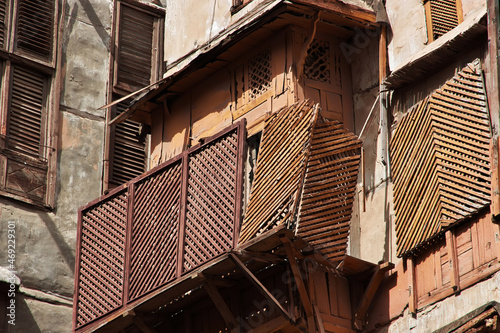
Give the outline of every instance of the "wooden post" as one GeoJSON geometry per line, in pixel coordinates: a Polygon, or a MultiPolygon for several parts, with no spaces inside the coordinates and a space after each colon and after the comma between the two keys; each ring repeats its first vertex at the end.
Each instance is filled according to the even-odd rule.
{"type": "Polygon", "coordinates": [[[412,315],[416,315],[417,309],[417,296],[416,289],[415,270],[415,266],[414,257],[410,255],[406,259],[407,273],[409,292],[409,311],[412,315]]]}
{"type": "Polygon", "coordinates": [[[487,28],[489,44],[488,42],[489,64],[489,78],[487,83],[488,93],[488,106],[491,118],[492,138],[491,170],[492,174],[491,185],[491,193],[492,199],[491,210],[494,220],[500,213],[500,184],[498,155],[499,153],[498,140],[500,120],[499,115],[500,100],[499,93],[499,63],[498,56],[500,42],[499,41],[499,5],[498,0],[487,0],[488,12],[487,28]]]}
{"type": "Polygon", "coordinates": [[[446,243],[447,249],[450,268],[450,283],[455,292],[459,292],[460,290],[459,272],[458,265],[458,258],[456,244],[456,239],[454,231],[449,230],[445,232],[446,238],[446,243]]]}
{"type": "Polygon", "coordinates": [[[188,174],[189,168],[188,170],[189,158],[188,151],[184,151],[182,158],[181,184],[180,211],[179,225],[178,232],[178,241],[177,264],[177,276],[178,278],[182,275],[183,271],[184,245],[185,232],[186,218],[187,200],[188,174]]]}
{"type": "Polygon", "coordinates": [[[246,144],[246,119],[244,119],[238,123],[238,148],[237,167],[236,184],[235,207],[234,225],[233,244],[233,248],[237,248],[239,237],[242,217],[243,195],[244,173],[244,169],[246,161],[246,153],[247,149],[246,144]]]}
{"type": "Polygon", "coordinates": [[[135,189],[135,183],[130,183],[128,190],[128,196],[127,201],[128,205],[127,207],[126,230],[126,240],[124,248],[125,250],[125,262],[124,273],[123,298],[122,305],[127,304],[129,300],[130,270],[131,264],[132,238],[133,220],[135,189]]]}

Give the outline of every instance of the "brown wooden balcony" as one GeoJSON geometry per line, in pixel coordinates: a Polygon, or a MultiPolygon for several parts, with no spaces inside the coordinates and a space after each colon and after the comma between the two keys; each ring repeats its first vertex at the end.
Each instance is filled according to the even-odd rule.
{"type": "Polygon", "coordinates": [[[74,330],[83,331],[94,323],[105,320],[106,316],[141,298],[147,298],[150,293],[236,246],[238,239],[241,212],[244,158],[245,154],[245,123],[242,121],[228,128],[218,135],[206,140],[204,144],[196,146],[79,209],[77,244],[77,261],[75,275],[74,330]]]}

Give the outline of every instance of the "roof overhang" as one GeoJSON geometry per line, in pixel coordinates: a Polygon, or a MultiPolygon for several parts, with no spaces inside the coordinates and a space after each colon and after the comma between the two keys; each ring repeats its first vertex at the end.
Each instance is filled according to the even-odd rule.
{"type": "MultiPolygon", "coordinates": [[[[320,12],[320,19],[319,26],[342,39],[347,40],[356,34],[356,29],[365,28],[375,29],[378,25],[377,16],[374,11],[341,1],[307,0],[270,0],[259,4],[249,15],[245,16],[205,44],[198,47],[176,61],[168,65],[166,75],[163,79],[124,98],[128,98],[132,95],[136,97],[124,112],[112,120],[110,124],[118,123],[130,118],[139,122],[148,123],[151,111],[157,107],[166,106],[166,100],[187,90],[195,84],[241,57],[246,51],[250,50],[286,27],[292,25],[310,29],[316,14],[320,12]]],[[[122,100],[118,100],[103,107],[108,107],[122,100]]]]}
{"type": "Polygon", "coordinates": [[[487,32],[486,15],[486,8],[483,7],[474,13],[470,13],[468,17],[458,26],[426,46],[407,61],[399,66],[388,76],[384,82],[386,88],[392,90],[402,87],[410,83],[415,82],[433,73],[437,70],[445,66],[460,53],[471,48],[474,45],[482,41],[486,41],[487,32]]]}

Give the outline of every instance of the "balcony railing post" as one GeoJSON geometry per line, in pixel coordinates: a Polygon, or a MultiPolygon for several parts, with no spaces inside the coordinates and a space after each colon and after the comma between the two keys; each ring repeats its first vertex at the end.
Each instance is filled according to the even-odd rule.
{"type": "Polygon", "coordinates": [[[78,307],[80,276],[80,267],[82,235],[82,218],[83,210],[78,208],[77,225],[77,234],[76,245],[75,268],[75,277],[73,305],[73,332],[76,331],[77,322],[78,314],[78,307]]]}
{"type": "Polygon", "coordinates": [[[233,248],[237,247],[240,230],[240,226],[242,213],[242,201],[244,177],[244,169],[246,162],[246,119],[244,119],[239,122],[238,127],[238,137],[237,142],[238,150],[237,163],[236,184],[235,188],[236,192],[235,197],[235,212],[234,216],[233,237],[233,248]]]}
{"type": "Polygon", "coordinates": [[[125,253],[124,281],[123,292],[123,299],[122,306],[125,306],[128,302],[130,293],[129,289],[130,284],[131,260],[133,223],[134,201],[135,186],[135,182],[131,182],[128,188],[127,203],[126,233],[125,246],[124,245],[125,253]]]}
{"type": "Polygon", "coordinates": [[[177,277],[181,276],[183,272],[184,245],[186,221],[187,203],[188,182],[189,164],[189,156],[188,151],[184,151],[182,158],[181,184],[180,205],[180,216],[179,220],[178,241],[177,266],[177,277]]]}

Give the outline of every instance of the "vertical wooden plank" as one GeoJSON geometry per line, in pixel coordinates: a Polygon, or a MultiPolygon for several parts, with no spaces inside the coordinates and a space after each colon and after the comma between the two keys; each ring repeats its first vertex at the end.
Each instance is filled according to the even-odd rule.
{"type": "Polygon", "coordinates": [[[408,276],[407,274],[408,279],[409,297],[409,312],[412,314],[416,314],[417,306],[417,292],[416,288],[415,269],[415,260],[413,256],[408,256],[406,259],[406,264],[408,272],[408,276]]]}
{"type": "Polygon", "coordinates": [[[244,119],[239,122],[238,127],[238,146],[237,167],[236,182],[235,207],[234,226],[233,243],[233,247],[236,248],[239,238],[241,224],[242,218],[243,193],[244,179],[244,172],[246,157],[247,146],[246,143],[246,119],[244,119]]]}
{"type": "Polygon", "coordinates": [[[352,311],[350,297],[350,292],[348,280],[342,276],[338,276],[336,280],[337,285],[336,288],[338,297],[339,311],[339,317],[347,319],[352,319],[352,311]]]}
{"type": "Polygon", "coordinates": [[[479,267],[481,263],[480,261],[479,250],[479,246],[478,229],[477,222],[474,222],[471,226],[472,247],[473,263],[473,267],[474,269],[479,267]]]}
{"type": "Polygon", "coordinates": [[[316,287],[316,300],[315,304],[317,304],[320,312],[323,313],[330,314],[330,306],[328,298],[329,295],[325,292],[328,290],[326,278],[326,273],[321,270],[316,270],[313,274],[313,282],[316,287]]]}
{"type": "Polygon", "coordinates": [[[82,224],[82,213],[83,215],[82,208],[78,209],[77,222],[77,232],[76,247],[75,264],[75,268],[74,275],[75,275],[73,299],[73,323],[72,321],[73,333],[76,329],[77,321],[79,292],[80,274],[79,275],[80,269],[81,245],[81,241],[82,235],[81,236],[82,224]]]}
{"type": "Polygon", "coordinates": [[[189,158],[188,151],[184,151],[182,158],[181,184],[180,211],[180,217],[178,235],[178,241],[177,264],[177,277],[180,277],[183,271],[184,257],[184,241],[185,235],[186,213],[188,181],[188,176],[189,158]]]}
{"type": "Polygon", "coordinates": [[[446,244],[448,256],[448,263],[450,268],[449,270],[451,287],[457,292],[460,291],[459,269],[458,268],[458,259],[456,243],[455,234],[453,230],[448,230],[445,235],[446,237],[446,244]]]}
{"type": "Polygon", "coordinates": [[[463,21],[463,16],[462,1],[460,0],[456,0],[456,8],[457,12],[458,24],[462,23],[463,21]]]}
{"type": "Polygon", "coordinates": [[[337,284],[336,282],[337,276],[329,272],[328,273],[327,275],[328,279],[329,292],[330,310],[330,314],[334,316],[339,316],[338,301],[337,284]]]}
{"type": "Polygon", "coordinates": [[[424,8],[425,6],[425,11],[427,27],[428,43],[432,42],[434,40],[433,35],[432,23],[431,10],[431,5],[430,0],[429,0],[425,3],[424,8]]]}
{"type": "Polygon", "coordinates": [[[488,51],[489,57],[488,70],[489,72],[487,85],[488,91],[488,107],[491,119],[492,135],[492,155],[490,153],[492,178],[491,181],[491,193],[492,199],[491,210],[494,218],[500,214],[500,180],[499,174],[500,170],[498,158],[499,150],[498,144],[500,127],[500,118],[499,111],[500,105],[499,82],[500,78],[499,71],[499,64],[498,53],[500,44],[499,39],[499,4],[498,0],[487,0],[487,20],[488,42],[488,51]]]}
{"type": "Polygon", "coordinates": [[[124,280],[123,293],[123,299],[122,306],[128,303],[129,299],[130,289],[129,291],[130,279],[130,269],[132,249],[132,240],[133,224],[134,202],[135,183],[130,183],[128,190],[127,204],[126,231],[125,254],[124,280]]]}

